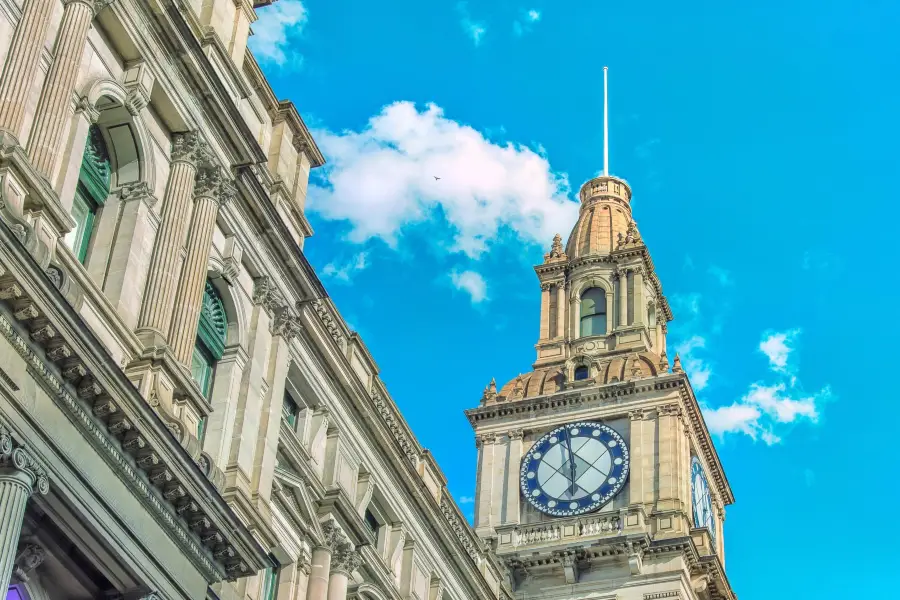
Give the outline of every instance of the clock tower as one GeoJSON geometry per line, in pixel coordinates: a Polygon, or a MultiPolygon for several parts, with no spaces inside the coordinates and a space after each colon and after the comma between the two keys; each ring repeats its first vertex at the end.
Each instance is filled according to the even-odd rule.
{"type": "Polygon", "coordinates": [[[564,247],[558,234],[542,263],[535,268],[541,290],[540,331],[533,368],[498,388],[494,381],[485,389],[479,406],[465,413],[475,431],[478,454],[475,531],[492,546],[507,568],[517,600],[647,600],[651,599],[714,600],[735,598],[725,573],[725,507],[733,503],[733,495],[688,378],[676,354],[671,362],[666,347],[667,324],[673,317],[648,250],[632,215],[632,190],[624,180],[606,174],[585,183],[580,192],[580,215],[564,247]]]}

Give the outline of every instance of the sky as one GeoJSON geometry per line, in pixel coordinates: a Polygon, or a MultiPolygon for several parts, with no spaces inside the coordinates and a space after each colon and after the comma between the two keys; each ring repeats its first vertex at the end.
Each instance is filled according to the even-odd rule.
{"type": "Polygon", "coordinates": [[[304,248],[343,315],[370,348],[393,398],[422,444],[434,453],[464,511],[471,519],[477,455],[464,409],[475,407],[492,376],[501,384],[528,370],[535,358],[540,292],[533,265],[540,263],[557,231],[566,238],[577,216],[576,191],[602,168],[602,66],[610,67],[610,171],[632,185],[634,214],[675,315],[668,334],[691,378],[736,497],[725,524],[727,573],[740,600],[861,597],[893,587],[900,548],[885,534],[875,508],[900,492],[894,396],[884,381],[884,344],[893,347],[900,331],[892,311],[900,298],[894,273],[899,168],[900,4],[887,0],[712,2],[521,0],[443,1],[281,0],[260,10],[251,44],[279,97],[294,100],[329,163],[312,173],[307,212],[315,232],[304,248]]]}

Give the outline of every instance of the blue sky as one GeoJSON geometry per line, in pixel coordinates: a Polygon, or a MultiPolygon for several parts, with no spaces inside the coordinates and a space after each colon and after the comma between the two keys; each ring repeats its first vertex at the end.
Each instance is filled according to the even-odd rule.
{"type": "Polygon", "coordinates": [[[382,377],[422,443],[434,452],[464,510],[471,514],[475,467],[473,435],[461,411],[475,405],[491,377],[502,383],[531,368],[538,331],[539,290],[533,270],[557,230],[567,236],[577,211],[573,195],[602,165],[602,65],[610,66],[611,172],[627,179],[634,189],[634,213],[674,310],[669,343],[679,347],[712,429],[737,500],[726,520],[726,563],[733,586],[743,600],[856,597],[882,591],[894,583],[893,574],[877,567],[900,560],[899,548],[881,531],[880,504],[899,493],[893,394],[882,375],[892,371],[886,352],[897,340],[894,223],[897,217],[900,123],[898,112],[900,6],[887,0],[722,3],[517,1],[457,2],[282,0],[261,12],[252,43],[279,96],[294,99],[330,163],[314,175],[308,202],[315,233],[306,250],[346,319],[361,333],[382,369],[382,377]]]}

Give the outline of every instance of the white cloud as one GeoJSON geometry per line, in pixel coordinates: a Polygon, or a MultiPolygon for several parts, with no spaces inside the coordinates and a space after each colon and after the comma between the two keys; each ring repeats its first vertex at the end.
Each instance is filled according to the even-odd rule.
{"type": "Polygon", "coordinates": [[[766,335],[759,345],[759,349],[768,357],[771,369],[780,372],[786,372],[790,355],[794,349],[793,344],[796,338],[800,333],[799,328],[787,331],[770,333],[766,335]]]}
{"type": "Polygon", "coordinates": [[[701,350],[705,348],[706,342],[705,338],[695,335],[680,343],[675,346],[677,352],[681,359],[684,370],[688,373],[692,386],[695,391],[701,391],[707,387],[710,378],[712,374],[712,368],[705,360],[697,355],[697,350],[701,350]]]}
{"type": "Polygon", "coordinates": [[[470,270],[461,272],[450,272],[450,278],[453,286],[457,289],[468,293],[473,304],[479,303],[487,299],[487,286],[485,280],[479,273],[470,270]]]}
{"type": "Polygon", "coordinates": [[[339,264],[332,262],[323,267],[322,272],[323,276],[335,279],[337,281],[345,283],[349,282],[352,275],[368,267],[368,252],[360,252],[354,256],[351,260],[343,264],[339,264]]]}
{"type": "Polygon", "coordinates": [[[538,10],[535,9],[521,10],[521,17],[513,22],[513,31],[516,36],[521,36],[529,32],[533,29],[533,25],[540,21],[542,16],[538,10]]]}
{"type": "Polygon", "coordinates": [[[248,44],[256,57],[262,62],[271,62],[283,67],[288,62],[299,64],[302,60],[296,53],[292,53],[289,48],[291,39],[300,35],[308,19],[308,13],[301,0],[280,0],[268,6],[257,10],[258,19],[252,26],[253,35],[249,39],[248,44]]]}
{"type": "Polygon", "coordinates": [[[460,23],[463,29],[472,40],[476,47],[480,45],[483,38],[487,31],[487,27],[485,23],[473,20],[468,11],[468,6],[466,2],[458,2],[457,9],[460,15],[460,23]]]}
{"type": "Polygon", "coordinates": [[[728,406],[714,408],[704,407],[704,415],[710,431],[715,434],[742,433],[771,445],[783,441],[779,432],[784,426],[801,422],[816,423],[820,417],[821,406],[832,398],[830,387],[826,386],[814,394],[804,393],[790,363],[790,355],[793,349],[789,344],[799,335],[799,330],[792,330],[786,333],[765,335],[759,347],[769,357],[771,370],[780,380],[773,383],[756,382],[750,385],[747,392],[737,401],[728,406]]]}
{"type": "Polygon", "coordinates": [[[470,496],[461,496],[458,500],[460,504],[470,504],[474,503],[474,497],[470,496]]]}
{"type": "Polygon", "coordinates": [[[553,171],[547,159],[526,146],[494,143],[477,130],[445,117],[441,108],[431,103],[420,111],[412,102],[397,102],[383,108],[361,131],[317,131],[313,133],[329,162],[320,170],[325,180],[311,189],[309,207],[327,219],[346,221],[350,226],[350,240],[359,243],[375,237],[394,247],[403,229],[428,222],[438,227],[431,237],[452,250],[477,259],[505,231],[512,231],[521,241],[548,246],[555,233],[569,231],[577,218],[578,204],[570,200],[567,176],[553,171]]]}
{"type": "Polygon", "coordinates": [[[730,271],[714,265],[709,267],[708,272],[724,287],[732,286],[734,284],[730,271]]]}

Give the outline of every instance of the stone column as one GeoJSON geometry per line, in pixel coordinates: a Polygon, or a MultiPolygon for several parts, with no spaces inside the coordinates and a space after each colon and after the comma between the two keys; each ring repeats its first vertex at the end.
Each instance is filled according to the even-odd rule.
{"type": "Polygon", "coordinates": [[[523,455],[523,439],[524,431],[519,429],[509,431],[509,458],[506,476],[506,503],[504,524],[518,524],[520,521],[520,483],[519,479],[522,455],[523,455]]]}
{"type": "Polygon", "coordinates": [[[618,326],[623,327],[627,325],[627,277],[627,273],[623,270],[617,271],[618,291],[618,326]]]}
{"type": "Polygon", "coordinates": [[[343,538],[343,534],[336,526],[333,520],[329,520],[321,524],[323,536],[322,543],[313,549],[307,589],[306,600],[326,600],[329,586],[329,576],[331,571],[332,553],[332,547],[343,538]]]}
{"type": "Polygon", "coordinates": [[[349,579],[354,571],[359,567],[360,563],[359,554],[354,550],[352,545],[348,542],[344,541],[335,548],[332,556],[330,576],[328,584],[327,600],[346,600],[349,579]]]}
{"type": "Polygon", "coordinates": [[[10,433],[0,425],[0,525],[0,591],[8,588],[17,556],[17,552],[27,501],[35,490],[44,495],[49,491],[49,480],[45,471],[37,462],[29,450],[21,446],[15,447],[10,433]]]}
{"type": "Polygon", "coordinates": [[[210,249],[219,207],[232,199],[236,193],[232,183],[227,179],[223,170],[217,167],[201,168],[197,175],[194,209],[187,243],[185,260],[178,283],[173,317],[169,339],[175,356],[182,363],[189,366],[195,342],[199,318],[207,276],[210,249]]]}
{"type": "Polygon", "coordinates": [[[541,287],[542,292],[541,297],[540,330],[540,340],[547,340],[550,336],[549,332],[550,318],[549,310],[550,304],[550,284],[542,282],[541,287]]]}
{"type": "Polygon", "coordinates": [[[642,325],[646,322],[647,318],[646,314],[647,310],[644,300],[643,277],[643,268],[637,268],[634,272],[634,279],[633,283],[634,293],[634,325],[642,325]]]}
{"type": "Polygon", "coordinates": [[[557,324],[556,337],[561,337],[565,338],[567,335],[565,321],[565,283],[559,283],[556,288],[557,298],[557,315],[556,322],[557,324]]]}
{"type": "Polygon", "coordinates": [[[16,26],[0,78],[0,130],[9,131],[19,142],[21,139],[26,105],[31,89],[31,85],[37,76],[41,53],[46,37],[55,0],[25,0],[20,18],[16,26]]]}
{"type": "Polygon", "coordinates": [[[167,342],[175,295],[181,270],[181,253],[184,245],[195,182],[195,176],[198,164],[207,158],[206,146],[196,131],[177,134],[173,137],[172,159],[162,207],[161,221],[150,265],[147,283],[138,323],[138,329],[152,332],[160,337],[155,343],[162,344],[167,342]]]}
{"type": "Polygon", "coordinates": [[[95,12],[109,4],[112,0],[64,0],[64,10],[54,50],[54,57],[44,83],[35,113],[34,124],[29,136],[28,151],[34,167],[49,180],[52,176],[66,131],[65,124],[69,116],[72,96],[84,50],[89,28],[95,12]]]}

